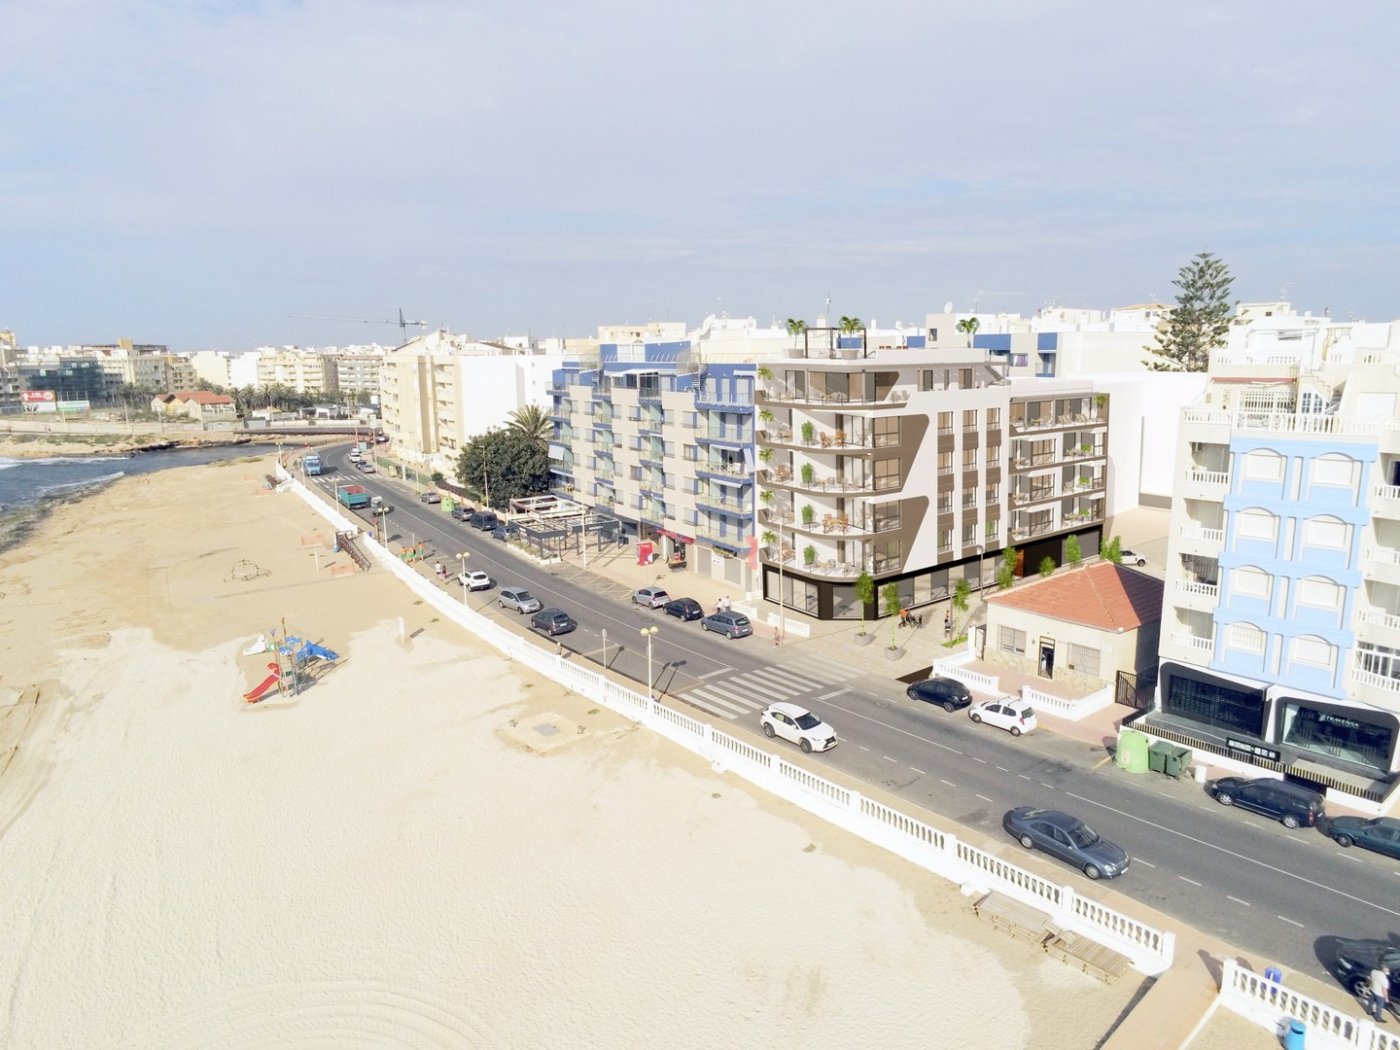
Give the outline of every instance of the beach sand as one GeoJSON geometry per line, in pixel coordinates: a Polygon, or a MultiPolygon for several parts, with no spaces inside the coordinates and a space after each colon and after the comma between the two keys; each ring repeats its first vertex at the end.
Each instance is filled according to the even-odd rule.
{"type": "Polygon", "coordinates": [[[415,602],[386,573],[340,574],[349,561],[325,549],[326,525],[293,495],[265,492],[271,460],[132,477],[52,514],[36,538],[0,558],[0,892],[8,913],[0,1042],[7,1047],[331,1047],[1096,1046],[1134,996],[1136,974],[1108,987],[976,921],[953,887],[708,767],[697,759],[505,660],[415,602]],[[240,696],[263,676],[267,657],[242,650],[281,623],[341,654],[303,693],[247,705],[240,696]],[[529,719],[543,714],[580,729],[527,750],[529,719]]]}

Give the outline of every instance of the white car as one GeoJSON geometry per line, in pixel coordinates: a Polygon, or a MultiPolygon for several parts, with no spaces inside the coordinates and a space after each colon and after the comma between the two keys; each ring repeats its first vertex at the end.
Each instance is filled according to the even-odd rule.
{"type": "Polygon", "coordinates": [[[833,729],[809,711],[795,704],[779,702],[771,705],[761,713],[762,730],[768,738],[779,737],[798,744],[804,753],[823,752],[837,745],[837,736],[833,729]]]}
{"type": "Polygon", "coordinates": [[[633,603],[651,608],[658,608],[663,606],[671,600],[669,595],[665,589],[657,587],[643,587],[634,592],[631,599],[633,603]]]}
{"type": "Polygon", "coordinates": [[[472,591],[489,589],[493,584],[489,574],[483,571],[469,571],[458,574],[457,579],[459,584],[472,591]]]}
{"type": "Polygon", "coordinates": [[[1028,701],[1008,696],[999,699],[984,701],[973,705],[969,710],[969,716],[974,723],[986,723],[1006,730],[1014,736],[1019,736],[1034,730],[1037,724],[1033,709],[1028,701]]]}
{"type": "Polygon", "coordinates": [[[1130,549],[1122,549],[1120,552],[1120,563],[1124,565],[1131,565],[1139,567],[1146,566],[1147,560],[1145,557],[1130,549]]]}

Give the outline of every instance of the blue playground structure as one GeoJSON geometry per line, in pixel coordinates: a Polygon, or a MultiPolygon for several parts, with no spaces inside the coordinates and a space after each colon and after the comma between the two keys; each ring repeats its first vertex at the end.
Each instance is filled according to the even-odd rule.
{"type": "Polygon", "coordinates": [[[340,658],[337,653],[309,640],[304,640],[294,636],[285,636],[279,649],[282,654],[291,657],[297,665],[303,665],[316,658],[332,664],[340,658]]]}

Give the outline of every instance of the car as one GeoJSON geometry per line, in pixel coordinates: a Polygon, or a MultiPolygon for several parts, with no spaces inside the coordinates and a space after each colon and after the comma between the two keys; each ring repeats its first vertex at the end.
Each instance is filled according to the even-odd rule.
{"type": "Polygon", "coordinates": [[[521,614],[537,612],[542,608],[542,603],[525,588],[521,587],[509,587],[501,589],[498,596],[498,604],[503,608],[510,608],[521,614]]]}
{"type": "Polygon", "coordinates": [[[972,695],[965,684],[953,678],[935,676],[920,682],[912,683],[906,690],[906,695],[911,699],[941,706],[945,711],[950,712],[972,705],[973,700],[972,695]]]}
{"type": "Polygon", "coordinates": [[[1400,860],[1400,820],[1384,817],[1369,819],[1350,816],[1339,816],[1325,820],[1321,826],[1322,831],[1343,847],[1358,845],[1400,860]]]}
{"type": "Polygon", "coordinates": [[[763,732],[769,738],[779,737],[798,744],[804,753],[823,752],[837,745],[837,737],[834,729],[806,709],[792,703],[778,702],[769,705],[759,716],[763,732]]]}
{"type": "Polygon", "coordinates": [[[387,514],[393,511],[393,506],[385,501],[382,496],[375,496],[371,497],[369,508],[371,514],[387,514]]]}
{"type": "Polygon", "coordinates": [[[571,632],[577,628],[577,622],[563,610],[556,608],[548,608],[535,613],[531,620],[532,628],[543,631],[550,636],[571,632]]]}
{"type": "Polygon", "coordinates": [[[643,587],[633,592],[631,602],[650,608],[658,608],[663,606],[670,600],[670,596],[665,589],[656,587],[643,587]]]}
{"type": "Polygon", "coordinates": [[[1061,811],[1020,805],[1003,816],[1003,828],[1026,849],[1040,849],[1081,869],[1087,877],[1094,880],[1117,877],[1128,870],[1131,858],[1120,846],[1102,838],[1080,819],[1061,811]]]}
{"type": "Polygon", "coordinates": [[[467,522],[474,513],[474,509],[470,504],[458,503],[452,506],[450,513],[452,518],[458,521],[467,522]]]}
{"type": "Polygon", "coordinates": [[[1224,777],[1207,784],[1207,793],[1223,806],[1237,806],[1278,819],[1287,828],[1296,829],[1302,826],[1314,827],[1325,816],[1323,795],[1305,786],[1269,777],[1248,778],[1236,777],[1224,777]]]}
{"type": "Polygon", "coordinates": [[[1387,966],[1390,971],[1390,999],[1393,1004],[1400,999],[1400,944],[1385,941],[1365,939],[1339,939],[1336,943],[1336,954],[1332,968],[1335,975],[1352,994],[1369,1002],[1370,971],[1380,966],[1387,966]]]}
{"type": "Polygon", "coordinates": [[[367,461],[361,461],[356,464],[358,469],[363,473],[372,474],[377,472],[376,468],[373,463],[367,461]]]}
{"type": "Polygon", "coordinates": [[[700,620],[702,630],[722,633],[731,640],[752,635],[753,629],[751,622],[748,617],[738,613],[728,611],[712,613],[700,620]]]}
{"type": "Polygon", "coordinates": [[[467,589],[471,591],[490,589],[493,583],[488,573],[478,570],[473,570],[459,573],[456,580],[467,589]]]}
{"type": "Polygon", "coordinates": [[[1120,564],[1141,567],[1146,565],[1147,561],[1145,557],[1130,549],[1123,549],[1119,551],[1120,557],[1120,564]]]}
{"type": "Polygon", "coordinates": [[[519,535],[520,530],[519,526],[512,524],[499,524],[490,532],[493,538],[499,540],[505,540],[512,539],[519,535]]]}
{"type": "Polygon", "coordinates": [[[351,450],[348,456],[350,462],[358,464],[362,459],[362,454],[357,450],[351,450]]]}
{"type": "Polygon", "coordinates": [[[442,499],[441,493],[434,490],[429,490],[421,493],[419,497],[420,501],[426,504],[437,504],[441,503],[442,499]]]}
{"type": "Polygon", "coordinates": [[[663,607],[663,612],[687,622],[694,620],[701,619],[704,615],[703,609],[697,600],[689,598],[676,598],[668,601],[663,607]]]}
{"type": "Polygon", "coordinates": [[[969,712],[970,719],[975,723],[986,723],[1006,730],[1013,736],[1019,736],[1035,730],[1037,723],[1033,708],[1028,701],[1009,696],[998,699],[985,701],[972,706],[969,712]]]}
{"type": "Polygon", "coordinates": [[[479,510],[471,514],[468,520],[469,526],[487,532],[494,530],[500,524],[494,512],[488,510],[484,511],[479,510]]]}

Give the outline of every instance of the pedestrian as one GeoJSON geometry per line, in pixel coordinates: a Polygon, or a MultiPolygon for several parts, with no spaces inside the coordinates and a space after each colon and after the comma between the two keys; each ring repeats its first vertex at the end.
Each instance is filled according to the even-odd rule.
{"type": "Polygon", "coordinates": [[[438,579],[441,580],[445,579],[445,567],[442,562],[439,561],[435,563],[435,573],[438,579]]]}
{"type": "Polygon", "coordinates": [[[945,620],[944,625],[945,635],[951,635],[951,611],[947,611],[945,614],[945,620]]]}
{"type": "Polygon", "coordinates": [[[731,609],[732,603],[730,598],[726,595],[721,599],[721,610],[728,613],[731,609]]]}
{"type": "Polygon", "coordinates": [[[1371,998],[1371,1014],[1376,1022],[1382,1022],[1389,999],[1390,977],[1389,967],[1379,963],[1369,974],[1369,987],[1371,998]]]}

